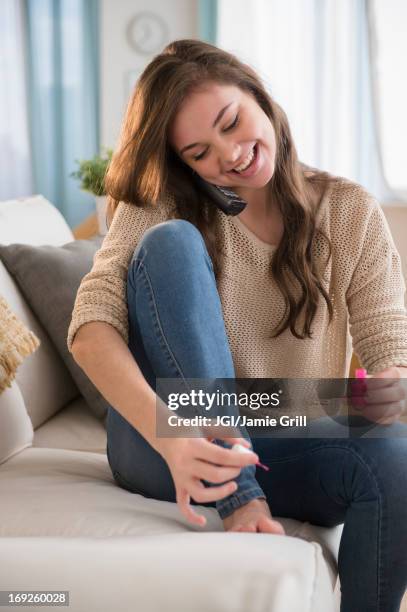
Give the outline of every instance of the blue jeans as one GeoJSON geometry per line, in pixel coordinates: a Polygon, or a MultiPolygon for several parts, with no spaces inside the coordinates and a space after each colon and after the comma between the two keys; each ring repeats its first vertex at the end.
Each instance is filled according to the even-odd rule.
{"type": "MultiPolygon", "coordinates": [[[[341,612],[397,612],[407,584],[407,437],[367,438],[331,438],[253,438],[252,443],[261,460],[271,467],[270,472],[256,471],[254,466],[244,468],[237,479],[238,490],[226,499],[208,504],[216,507],[223,518],[251,499],[265,496],[275,517],[287,517],[328,527],[345,523],[339,551],[338,566],[342,592],[341,612]]],[[[155,226],[147,231],[136,249],[128,270],[127,289],[129,320],[129,347],[148,383],[155,389],[156,378],[234,378],[235,374],[211,261],[200,232],[185,220],[171,220],[155,226]]],[[[175,502],[175,489],[167,464],[149,443],[111,406],[107,418],[108,458],[115,479],[119,486],[148,497],[175,502]]],[[[398,424],[391,425],[397,434],[398,424]]]]}

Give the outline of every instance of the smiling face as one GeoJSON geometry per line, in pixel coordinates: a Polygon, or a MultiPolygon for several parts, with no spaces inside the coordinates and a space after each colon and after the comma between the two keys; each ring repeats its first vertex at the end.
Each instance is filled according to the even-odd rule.
{"type": "Polygon", "coordinates": [[[208,182],[218,185],[230,187],[243,198],[251,192],[265,187],[273,175],[275,166],[276,150],[275,131],[270,120],[253,96],[234,85],[226,85],[210,82],[186,98],[172,123],[169,136],[170,144],[182,160],[208,182]]]}

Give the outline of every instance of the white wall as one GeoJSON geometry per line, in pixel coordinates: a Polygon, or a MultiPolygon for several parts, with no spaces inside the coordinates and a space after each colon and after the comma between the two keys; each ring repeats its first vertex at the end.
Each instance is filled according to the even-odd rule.
{"type": "Polygon", "coordinates": [[[101,145],[114,148],[118,138],[122,117],[133,85],[136,79],[150,60],[162,50],[167,43],[178,38],[198,38],[198,15],[197,0],[101,0],[101,25],[100,36],[101,58],[101,145]],[[136,30],[136,38],[152,49],[157,40],[157,48],[145,55],[133,50],[126,38],[126,29],[132,18],[142,13],[150,13],[162,20],[166,35],[160,36],[160,26],[153,21],[140,22],[136,30]]]}

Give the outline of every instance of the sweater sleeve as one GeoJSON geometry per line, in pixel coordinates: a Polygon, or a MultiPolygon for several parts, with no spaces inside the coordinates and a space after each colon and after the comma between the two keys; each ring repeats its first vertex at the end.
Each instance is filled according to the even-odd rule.
{"type": "Polygon", "coordinates": [[[123,202],[119,203],[108,232],[104,239],[100,249],[95,253],[92,270],[83,277],[76,296],[70,325],[68,331],[67,344],[70,352],[76,332],[83,324],[94,321],[101,321],[111,324],[121,335],[127,344],[128,340],[128,321],[126,288],[128,267],[134,251],[139,241],[147,229],[169,218],[170,201],[169,197],[162,204],[153,207],[143,208],[123,202]]]}
{"type": "Polygon", "coordinates": [[[350,331],[353,341],[353,347],[363,366],[372,374],[393,365],[407,366],[407,320],[404,302],[405,285],[401,267],[400,257],[393,241],[387,222],[379,204],[373,198],[370,202],[369,214],[361,244],[360,254],[347,291],[347,300],[349,315],[350,331]]]}

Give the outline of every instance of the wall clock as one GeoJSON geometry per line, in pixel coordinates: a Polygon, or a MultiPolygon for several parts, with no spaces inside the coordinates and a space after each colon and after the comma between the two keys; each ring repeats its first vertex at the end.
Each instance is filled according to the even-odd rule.
{"type": "Polygon", "coordinates": [[[129,22],[126,29],[126,38],[131,48],[138,53],[144,55],[150,55],[162,50],[163,46],[168,42],[168,29],[167,25],[163,19],[157,15],[151,12],[140,12],[133,17],[129,22]]]}

